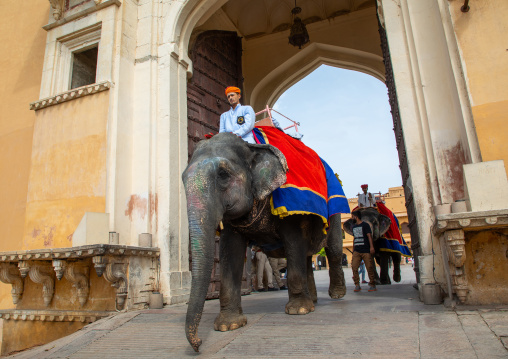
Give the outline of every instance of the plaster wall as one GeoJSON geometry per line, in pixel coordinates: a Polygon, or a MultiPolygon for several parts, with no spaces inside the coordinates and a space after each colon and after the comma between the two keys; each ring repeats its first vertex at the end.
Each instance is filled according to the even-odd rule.
{"type": "Polygon", "coordinates": [[[27,202],[25,225],[22,249],[55,248],[72,246],[72,235],[85,212],[105,212],[106,162],[106,124],[109,96],[107,91],[77,99],[37,111],[36,116],[27,202]]]}
{"type": "MultiPolygon", "coordinates": [[[[33,131],[35,119],[35,113],[29,110],[28,104],[38,97],[43,63],[46,32],[41,28],[47,21],[49,14],[48,0],[36,0],[28,2],[20,2],[16,0],[6,0],[1,2],[2,20],[0,24],[0,33],[4,35],[0,44],[0,70],[2,82],[0,89],[0,171],[0,197],[2,201],[0,208],[0,226],[3,230],[3,234],[0,240],[0,251],[9,251],[21,249],[25,222],[26,201],[30,168],[33,131]]],[[[11,286],[0,284],[0,308],[9,308],[13,307],[10,292],[11,286]]]]}
{"type": "Polygon", "coordinates": [[[455,0],[449,2],[449,6],[454,29],[466,75],[473,116],[483,161],[503,160],[508,174],[508,143],[507,139],[508,127],[508,84],[505,77],[508,72],[508,52],[505,35],[508,31],[508,24],[505,20],[508,15],[508,3],[504,1],[488,0],[470,4],[470,11],[466,13],[459,11],[464,2],[455,0]]]}

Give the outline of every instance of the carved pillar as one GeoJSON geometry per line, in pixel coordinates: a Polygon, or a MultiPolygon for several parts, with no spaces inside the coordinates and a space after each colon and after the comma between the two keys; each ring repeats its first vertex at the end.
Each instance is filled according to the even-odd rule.
{"type": "Polygon", "coordinates": [[[23,279],[21,277],[19,270],[15,264],[6,263],[2,263],[0,267],[0,281],[4,283],[12,285],[11,294],[13,299],[13,303],[17,304],[23,293],[24,287],[23,279]]]}
{"type": "Polygon", "coordinates": [[[29,273],[29,277],[34,283],[43,284],[43,298],[45,306],[48,307],[52,300],[54,293],[54,279],[52,275],[53,271],[52,266],[48,263],[34,263],[30,266],[29,273]]]}
{"type": "Polygon", "coordinates": [[[450,272],[452,279],[453,288],[461,303],[464,303],[466,299],[468,291],[467,279],[465,275],[464,266],[466,258],[465,245],[465,236],[464,231],[459,229],[460,230],[451,230],[444,232],[444,236],[449,260],[450,272]]]}
{"type": "Polygon", "coordinates": [[[64,275],[67,280],[72,283],[72,286],[76,288],[78,299],[82,308],[88,300],[89,292],[89,269],[88,265],[82,263],[72,262],[65,265],[64,275]]]}
{"type": "Polygon", "coordinates": [[[64,0],[49,0],[50,3],[52,8],[53,8],[53,16],[55,20],[59,20],[62,16],[64,7],[64,0]]]}
{"type": "Polygon", "coordinates": [[[127,284],[126,265],[123,263],[118,263],[112,262],[107,264],[106,269],[104,272],[104,277],[107,281],[112,283],[112,286],[116,288],[116,299],[117,309],[122,309],[125,303],[127,295],[127,284]]]}

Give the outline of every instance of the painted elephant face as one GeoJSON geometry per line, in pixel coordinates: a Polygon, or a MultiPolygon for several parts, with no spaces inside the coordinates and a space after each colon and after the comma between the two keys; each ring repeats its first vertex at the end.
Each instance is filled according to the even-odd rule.
{"type": "Polygon", "coordinates": [[[243,216],[251,210],[254,198],[262,200],[286,181],[287,164],[285,158],[278,149],[270,145],[257,145],[249,144],[232,134],[228,133],[222,133],[208,140],[199,143],[187,168],[182,176],[188,198],[188,203],[197,204],[196,200],[201,200],[199,207],[211,210],[210,205],[223,215],[224,219],[233,219],[243,216]]]}
{"type": "MultiPolygon", "coordinates": [[[[389,228],[391,223],[390,218],[386,216],[379,213],[376,209],[372,208],[361,208],[357,210],[361,212],[362,220],[367,223],[371,226],[372,233],[372,237],[374,241],[381,237],[389,228]]],[[[343,224],[343,228],[345,232],[353,236],[352,227],[354,224],[353,219],[349,219],[343,224]]]]}

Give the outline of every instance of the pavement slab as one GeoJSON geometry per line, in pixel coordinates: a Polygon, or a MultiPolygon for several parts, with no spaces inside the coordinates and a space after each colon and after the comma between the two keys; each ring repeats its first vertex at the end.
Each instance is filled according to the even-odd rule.
{"type": "Polygon", "coordinates": [[[508,358],[508,310],[501,308],[490,309],[465,307],[455,311],[440,305],[425,305],[419,301],[418,292],[413,288],[414,274],[410,266],[402,266],[402,283],[379,287],[377,292],[368,292],[366,287],[360,292],[354,292],[351,269],[345,268],[346,283],[348,292],[344,298],[335,300],[328,297],[328,271],[315,271],[318,300],[314,312],[307,315],[288,315],[284,313],[288,297],[287,291],[257,293],[242,297],[242,306],[248,320],[247,325],[231,332],[218,332],[213,329],[213,323],[220,310],[219,300],[206,301],[198,335],[204,342],[196,354],[185,339],[184,327],[187,305],[168,306],[162,309],[125,312],[98,321],[69,336],[36,348],[11,356],[16,359],[41,358],[97,359],[134,358],[178,359],[183,358],[243,359],[256,358],[426,358],[508,358]]]}

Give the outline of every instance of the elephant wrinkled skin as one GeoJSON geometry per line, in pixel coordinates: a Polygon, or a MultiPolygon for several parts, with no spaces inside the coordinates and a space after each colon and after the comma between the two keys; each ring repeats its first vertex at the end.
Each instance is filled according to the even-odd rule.
{"type": "Polygon", "coordinates": [[[221,133],[208,140],[200,142],[182,176],[186,192],[191,246],[193,258],[192,267],[192,285],[186,320],[186,335],[194,350],[198,351],[202,341],[196,336],[211,275],[214,259],[214,234],[221,220],[224,226],[220,238],[221,285],[220,290],[220,313],[215,321],[215,329],[221,331],[234,330],[248,323],[241,306],[241,282],[247,244],[254,243],[263,248],[268,256],[278,258],[287,258],[289,299],[286,305],[286,314],[306,314],[313,311],[317,296],[312,267],[311,256],[319,251],[324,245],[330,264],[330,280],[329,295],[333,298],[342,298],[346,292],[344,277],[341,264],[342,254],[342,239],[340,213],[331,217],[328,233],[325,239],[322,219],[314,215],[292,215],[282,219],[271,214],[270,194],[286,181],[287,164],[284,155],[276,148],[270,145],[255,145],[247,143],[231,133],[221,133]]]}

